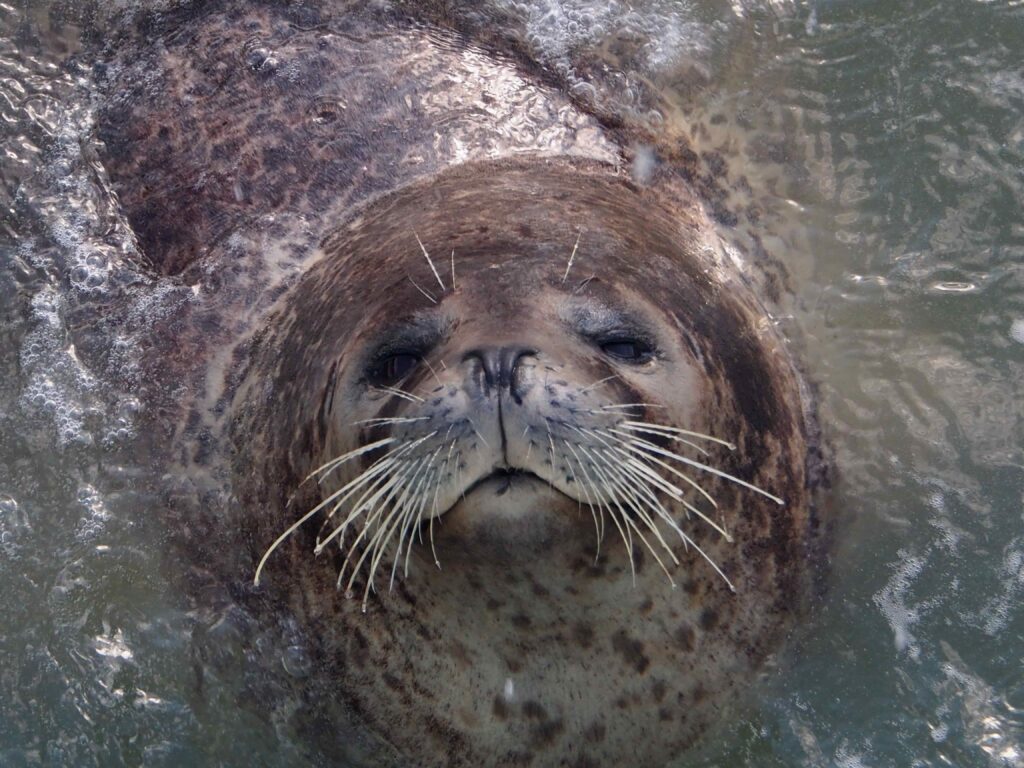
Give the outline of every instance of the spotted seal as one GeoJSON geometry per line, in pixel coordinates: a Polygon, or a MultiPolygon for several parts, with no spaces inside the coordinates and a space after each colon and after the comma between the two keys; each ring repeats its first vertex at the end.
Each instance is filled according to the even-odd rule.
{"type": "Polygon", "coordinates": [[[259,626],[269,692],[311,753],[365,765],[660,765],[681,754],[720,719],[809,603],[822,536],[815,495],[821,483],[820,443],[809,389],[748,278],[723,243],[679,158],[638,125],[611,125],[582,108],[528,63],[390,12],[315,5],[224,3],[140,21],[119,40],[97,76],[105,95],[98,119],[101,158],[152,270],[195,294],[187,309],[160,325],[147,356],[154,423],[165,430],[169,466],[206,479],[201,502],[168,502],[167,520],[180,539],[174,552],[192,565],[191,598],[202,605],[215,586],[259,626]],[[630,171],[631,140],[660,145],[665,163],[641,184],[630,171]],[[310,667],[296,679],[277,680],[284,647],[301,647],[310,667]]]}

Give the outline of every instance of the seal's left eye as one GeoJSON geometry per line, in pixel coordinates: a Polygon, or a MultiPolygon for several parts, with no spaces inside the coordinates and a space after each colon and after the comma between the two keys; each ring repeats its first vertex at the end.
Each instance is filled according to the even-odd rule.
{"type": "Polygon", "coordinates": [[[419,362],[419,356],[407,353],[398,353],[389,356],[375,365],[370,372],[370,376],[377,384],[393,384],[403,379],[416,368],[419,362]]]}
{"type": "Polygon", "coordinates": [[[649,349],[644,345],[635,341],[629,340],[617,340],[604,343],[601,347],[602,351],[612,357],[629,362],[639,362],[645,360],[649,355],[649,349]]]}

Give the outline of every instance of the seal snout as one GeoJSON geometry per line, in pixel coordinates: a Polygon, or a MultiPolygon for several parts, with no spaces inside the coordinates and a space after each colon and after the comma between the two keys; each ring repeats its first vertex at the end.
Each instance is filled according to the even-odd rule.
{"type": "Polygon", "coordinates": [[[522,379],[520,375],[524,359],[538,354],[535,349],[519,345],[508,346],[480,347],[469,350],[463,356],[463,361],[473,366],[473,376],[480,390],[488,397],[492,394],[491,389],[497,390],[497,395],[507,391],[509,396],[518,404],[522,405],[522,379]]]}

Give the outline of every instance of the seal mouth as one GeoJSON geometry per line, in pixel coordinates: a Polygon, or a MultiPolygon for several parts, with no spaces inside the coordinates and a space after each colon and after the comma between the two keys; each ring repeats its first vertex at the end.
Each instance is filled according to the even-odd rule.
{"type": "Polygon", "coordinates": [[[515,467],[496,467],[491,473],[482,477],[467,487],[464,493],[468,495],[480,489],[493,490],[495,496],[502,496],[509,492],[515,484],[527,483],[540,483],[549,487],[554,488],[550,483],[531,471],[515,467]]]}

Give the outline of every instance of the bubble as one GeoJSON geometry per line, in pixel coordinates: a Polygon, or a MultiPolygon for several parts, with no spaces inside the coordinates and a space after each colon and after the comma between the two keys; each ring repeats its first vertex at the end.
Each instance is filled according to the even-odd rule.
{"type": "Polygon", "coordinates": [[[110,259],[101,251],[79,248],[69,274],[69,280],[74,288],[81,292],[90,293],[100,293],[107,284],[112,270],[110,259]]]}
{"type": "Polygon", "coordinates": [[[67,343],[67,333],[63,320],[64,301],[52,287],[46,287],[34,296],[31,305],[34,327],[26,336],[20,352],[22,367],[26,374],[21,400],[22,406],[29,414],[44,417],[52,423],[56,432],[58,444],[62,447],[75,442],[87,444],[92,443],[92,436],[85,430],[84,417],[88,405],[87,401],[98,386],[97,380],[77,357],[74,347],[67,343]]]}
{"type": "Polygon", "coordinates": [[[300,679],[308,676],[312,670],[313,664],[312,660],[305,648],[297,645],[292,645],[287,648],[282,657],[282,664],[287,673],[293,677],[300,679]]]}

